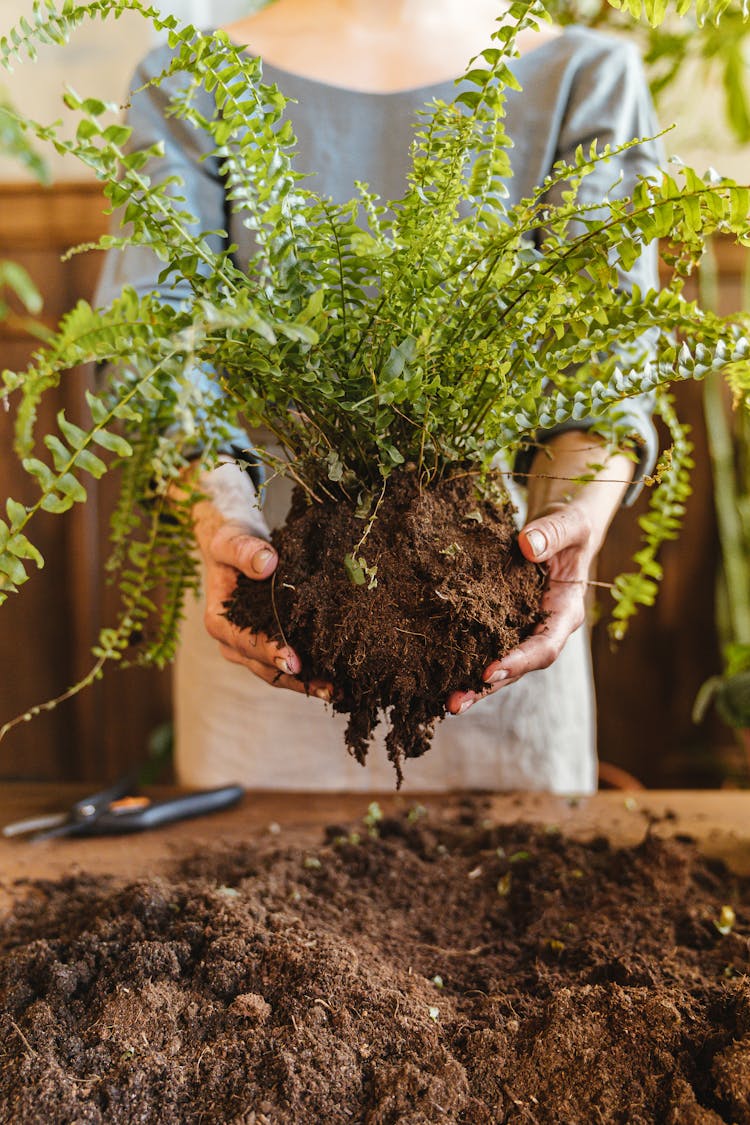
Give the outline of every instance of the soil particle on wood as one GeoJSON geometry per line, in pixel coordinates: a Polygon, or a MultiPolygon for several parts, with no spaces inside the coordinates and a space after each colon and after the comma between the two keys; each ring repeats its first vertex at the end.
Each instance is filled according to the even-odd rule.
{"type": "Polygon", "coordinates": [[[707,1125],[750,1123],[750,883],[704,857],[688,841],[662,841],[649,832],[639,846],[617,850],[601,839],[585,844],[529,826],[491,827],[476,806],[333,827],[309,849],[257,841],[184,861],[174,876],[123,884],[84,877],[18,887],[16,905],[0,927],[0,1121],[11,1123],[294,1123],[472,1123],[707,1125]],[[736,916],[728,933],[716,927],[727,905],[736,916]]]}
{"type": "Polygon", "coordinates": [[[390,477],[367,538],[357,550],[368,522],[356,516],[354,505],[344,502],[309,505],[298,489],[286,525],[271,535],[280,559],[274,578],[261,583],[240,577],[235,594],[226,607],[231,622],[290,644],[302,659],[302,679],[317,677],[333,682],[338,692],[333,708],[350,716],[345,740],[350,751],[362,762],[383,712],[388,712],[386,746],[401,781],[401,760],[419,756],[428,749],[436,720],[444,715],[447,696],[453,690],[483,689],[482,673],[488,664],[516,646],[539,623],[544,571],[522,558],[512,509],[500,475],[486,479],[480,495],[476,474],[465,473],[441,480],[435,487],[421,490],[416,472],[400,471],[390,477]],[[367,567],[356,585],[344,564],[346,557],[363,558],[367,567]]]}

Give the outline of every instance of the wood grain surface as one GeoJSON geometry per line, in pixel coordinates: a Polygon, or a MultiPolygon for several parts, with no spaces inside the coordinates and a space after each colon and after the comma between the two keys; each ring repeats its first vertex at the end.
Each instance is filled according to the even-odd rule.
{"type": "MultiPolygon", "coordinates": [[[[314,845],[320,842],[324,826],[354,824],[366,814],[370,797],[359,794],[303,794],[264,792],[247,794],[236,808],[136,835],[52,840],[38,843],[0,837],[0,885],[8,895],[17,880],[63,877],[77,871],[133,878],[171,873],[181,857],[271,835],[281,844],[314,845]]],[[[485,818],[496,824],[531,822],[586,839],[603,834],[615,844],[637,844],[649,830],[662,835],[687,834],[695,838],[706,853],[723,859],[740,873],[750,873],[750,794],[737,792],[650,791],[634,797],[612,792],[576,799],[544,795],[495,795],[483,797],[485,818]]],[[[80,785],[9,784],[0,792],[0,826],[24,817],[62,809],[87,793],[80,785]]],[[[458,796],[410,795],[408,799],[391,792],[376,797],[384,813],[405,812],[420,802],[429,811],[459,802],[458,796]]]]}

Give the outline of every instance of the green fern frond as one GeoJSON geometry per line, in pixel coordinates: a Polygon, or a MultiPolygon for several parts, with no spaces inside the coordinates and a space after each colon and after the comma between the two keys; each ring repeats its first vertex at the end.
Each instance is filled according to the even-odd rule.
{"type": "Polygon", "coordinates": [[[673,444],[662,457],[654,474],[654,482],[659,485],[652,492],[648,511],[639,521],[643,536],[643,545],[634,557],[639,571],[620,575],[616,578],[612,593],[615,601],[608,633],[617,642],[624,637],[628,623],[639,607],[654,604],[663,571],[658,561],[658,553],[664,542],[677,538],[685,511],[685,505],[691,491],[690,472],[694,465],[691,455],[693,446],[688,439],[688,427],[680,423],[675,413],[669,395],[660,395],[658,405],[659,414],[669,428],[673,444]]]}

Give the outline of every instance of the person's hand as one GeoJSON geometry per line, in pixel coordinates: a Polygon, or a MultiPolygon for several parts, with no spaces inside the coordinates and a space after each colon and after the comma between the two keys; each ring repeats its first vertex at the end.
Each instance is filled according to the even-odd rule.
{"type": "Polygon", "coordinates": [[[539,517],[525,526],[519,535],[519,546],[526,559],[547,565],[547,580],[541,603],[544,619],[531,635],[501,659],[490,663],[484,671],[483,678],[488,687],[482,692],[454,692],[448,697],[447,710],[454,714],[462,714],[478,700],[516,681],[527,672],[548,667],[558,657],[568,638],[584,622],[586,607],[585,598],[591,563],[598,548],[587,513],[572,503],[539,517]]]}
{"type": "Polygon", "coordinates": [[[212,499],[200,500],[192,507],[195,535],[204,563],[205,610],[204,621],[208,633],[218,642],[221,655],[229,662],[243,666],[270,685],[312,695],[327,701],[332,699],[332,686],[317,679],[306,685],[298,677],[301,667],[299,656],[287,645],[275,642],[263,634],[240,628],[230,623],[225,614],[225,603],[232,595],[240,572],[255,581],[269,578],[278,564],[278,555],[265,537],[268,532],[255,504],[254,490],[246,474],[233,465],[227,464],[204,476],[200,489],[212,499]],[[245,493],[245,504],[237,504],[238,493],[245,493]]]}
{"type": "Polygon", "coordinates": [[[454,691],[449,696],[446,705],[449,714],[463,714],[478,701],[515,682],[528,672],[549,667],[557,658],[571,634],[584,623],[586,612],[586,593],[592,564],[633,473],[633,462],[623,454],[612,455],[586,483],[571,484],[571,479],[586,473],[596,454],[601,458],[601,444],[579,433],[561,434],[534,462],[529,488],[529,509],[533,516],[519,533],[519,546],[524,556],[531,561],[546,564],[547,579],[541,605],[544,618],[529,637],[499,660],[491,661],[482,675],[486,686],[483,691],[454,691]]]}

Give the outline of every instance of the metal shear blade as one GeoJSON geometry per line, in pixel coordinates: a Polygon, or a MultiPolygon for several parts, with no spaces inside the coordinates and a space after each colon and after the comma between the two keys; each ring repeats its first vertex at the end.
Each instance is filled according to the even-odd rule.
{"type": "Polygon", "coordinates": [[[153,800],[147,796],[134,793],[137,784],[133,775],[128,775],[108,788],[74,803],[67,812],[33,817],[6,825],[2,831],[6,838],[29,833],[34,841],[69,836],[125,834],[145,830],[176,821],[206,814],[228,808],[237,803],[244,792],[241,786],[233,785],[190,793],[161,800],[153,800]]]}

